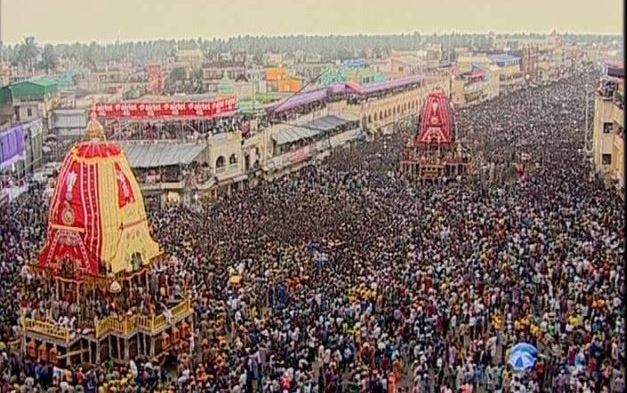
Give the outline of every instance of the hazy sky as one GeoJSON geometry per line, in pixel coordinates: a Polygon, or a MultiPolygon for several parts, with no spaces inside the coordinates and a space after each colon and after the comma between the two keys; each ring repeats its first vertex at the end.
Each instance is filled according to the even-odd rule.
{"type": "Polygon", "coordinates": [[[119,31],[121,41],[163,38],[227,37],[232,35],[316,34],[396,33],[418,31],[423,33],[459,31],[474,32],[515,32],[528,31],[549,32],[554,28],[559,31],[613,33],[622,33],[623,0],[0,0],[2,4],[2,34],[4,43],[12,43],[34,34],[40,42],[114,41],[119,31]]]}

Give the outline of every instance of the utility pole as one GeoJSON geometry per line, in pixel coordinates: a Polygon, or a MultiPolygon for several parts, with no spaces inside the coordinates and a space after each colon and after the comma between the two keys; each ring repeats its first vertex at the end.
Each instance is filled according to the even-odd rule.
{"type": "Polygon", "coordinates": [[[584,150],[587,154],[591,153],[592,148],[591,143],[589,121],[589,103],[588,84],[585,84],[585,108],[584,131],[584,150]]]}

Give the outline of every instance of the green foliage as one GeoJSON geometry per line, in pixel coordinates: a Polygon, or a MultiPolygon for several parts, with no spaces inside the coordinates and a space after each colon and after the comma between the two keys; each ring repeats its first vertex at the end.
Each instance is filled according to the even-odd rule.
{"type": "MultiPolygon", "coordinates": [[[[353,35],[307,36],[303,35],[283,36],[240,36],[227,39],[216,38],[208,40],[201,37],[184,40],[163,40],[100,44],[93,42],[89,44],[79,43],[53,45],[55,56],[82,61],[87,67],[94,68],[99,61],[136,61],[142,63],[158,62],[166,57],[174,55],[179,48],[199,48],[210,58],[222,52],[244,51],[254,56],[258,62],[264,53],[273,52],[294,52],[298,50],[321,55],[323,62],[353,57],[362,54],[367,50],[377,55],[384,56],[391,50],[419,50],[427,44],[441,44],[445,48],[468,46],[485,47],[491,44],[493,38],[486,34],[451,33],[443,34],[422,34],[415,32],[411,34],[379,35],[353,35]]],[[[4,57],[16,64],[32,66],[41,52],[33,37],[27,37],[23,42],[16,45],[3,47],[4,57]]],[[[621,36],[564,33],[562,36],[565,41],[586,44],[597,43],[604,44],[622,40],[621,36]]],[[[518,33],[516,34],[500,34],[496,37],[513,40],[524,38],[542,39],[547,35],[535,33],[518,33]]]]}
{"type": "Polygon", "coordinates": [[[19,64],[30,69],[32,69],[37,58],[40,52],[40,48],[36,42],[35,37],[29,36],[24,38],[24,41],[17,46],[15,58],[13,63],[19,64]]]}
{"type": "Polygon", "coordinates": [[[42,52],[41,59],[38,65],[38,69],[44,70],[47,75],[50,71],[55,69],[58,63],[58,58],[55,52],[54,46],[50,44],[46,44],[42,52]]]}

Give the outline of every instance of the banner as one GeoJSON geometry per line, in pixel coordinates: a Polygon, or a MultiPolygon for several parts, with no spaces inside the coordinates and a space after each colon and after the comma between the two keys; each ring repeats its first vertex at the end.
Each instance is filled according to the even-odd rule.
{"type": "Polygon", "coordinates": [[[234,98],[227,98],[208,102],[180,102],[148,103],[114,103],[100,104],[96,105],[96,112],[98,117],[108,119],[145,120],[174,119],[212,119],[217,117],[230,115],[237,110],[237,100],[234,98]]]}
{"type": "Polygon", "coordinates": [[[24,158],[25,152],[25,135],[23,127],[21,125],[0,133],[0,169],[6,168],[19,160],[24,158]]]}
{"type": "Polygon", "coordinates": [[[307,145],[293,152],[290,157],[290,161],[294,164],[297,164],[307,160],[311,157],[310,151],[310,147],[311,146],[307,145]]]}

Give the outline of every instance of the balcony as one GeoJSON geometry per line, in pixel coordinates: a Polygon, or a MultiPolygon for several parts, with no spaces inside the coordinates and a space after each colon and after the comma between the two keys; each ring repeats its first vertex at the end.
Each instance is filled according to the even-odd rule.
{"type": "Polygon", "coordinates": [[[73,334],[71,329],[60,326],[47,322],[24,318],[22,322],[23,327],[24,331],[47,337],[51,339],[65,343],[69,343],[71,338],[73,334]]]}
{"type": "Polygon", "coordinates": [[[182,181],[165,181],[153,183],[141,183],[139,188],[143,191],[147,191],[170,190],[176,190],[181,189],[185,187],[185,182],[181,180],[182,181]]]}
{"type": "Polygon", "coordinates": [[[239,168],[237,163],[233,163],[231,164],[219,167],[216,167],[215,172],[218,181],[223,181],[230,178],[240,174],[239,168]]]}
{"type": "MultiPolygon", "coordinates": [[[[134,334],[139,331],[143,331],[153,335],[160,332],[168,325],[166,318],[163,314],[151,317],[141,316],[140,315],[126,316],[123,318],[109,317],[98,322],[95,329],[95,337],[99,339],[109,334],[115,334],[124,336],[128,336],[134,334]]],[[[172,316],[171,321],[175,323],[190,315],[193,311],[190,300],[186,299],[170,310],[172,316]]]]}
{"type": "MultiPolygon", "coordinates": [[[[97,339],[105,337],[109,334],[115,334],[125,336],[129,336],[139,331],[143,331],[153,335],[159,333],[168,326],[166,318],[162,313],[152,317],[137,315],[118,317],[109,317],[99,321],[95,326],[94,335],[97,339]]],[[[51,323],[25,318],[22,322],[23,328],[26,333],[34,334],[65,343],[69,343],[76,336],[74,330],[51,323]]],[[[189,299],[185,299],[170,310],[172,316],[171,321],[175,323],[187,317],[193,313],[193,308],[189,299]]]]}

